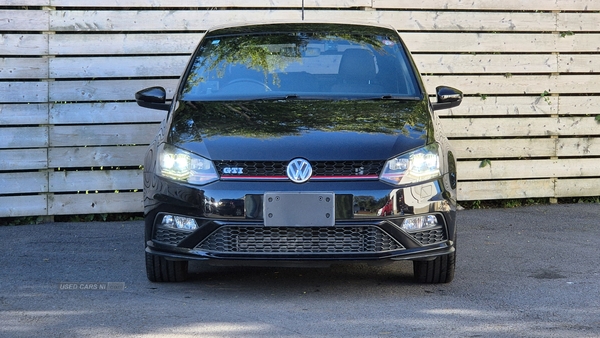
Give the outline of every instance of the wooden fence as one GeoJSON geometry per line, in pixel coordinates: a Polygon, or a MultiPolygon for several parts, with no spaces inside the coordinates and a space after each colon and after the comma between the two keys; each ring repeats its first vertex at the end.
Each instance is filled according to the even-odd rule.
{"type": "MultiPolygon", "coordinates": [[[[0,217],[45,215],[141,212],[142,160],[144,151],[165,113],[139,108],[132,99],[135,91],[153,85],[163,85],[171,93],[188,57],[205,30],[214,25],[245,20],[267,22],[301,18],[301,0],[1,0],[0,5],[0,217]]],[[[364,21],[394,25],[412,51],[430,93],[440,84],[450,85],[463,90],[467,97],[459,108],[441,112],[443,124],[458,154],[459,200],[600,196],[600,124],[596,119],[600,112],[600,0],[473,0],[305,0],[305,20],[364,21]]]]}

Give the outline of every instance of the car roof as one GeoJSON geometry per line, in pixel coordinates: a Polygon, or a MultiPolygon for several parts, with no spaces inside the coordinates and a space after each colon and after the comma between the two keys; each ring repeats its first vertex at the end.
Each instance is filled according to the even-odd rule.
{"type": "Polygon", "coordinates": [[[371,23],[358,22],[346,23],[331,23],[304,21],[298,22],[293,22],[254,23],[249,22],[245,23],[235,23],[226,25],[216,26],[207,31],[206,36],[233,35],[248,33],[272,33],[285,31],[290,32],[302,32],[309,31],[322,32],[324,31],[333,33],[337,32],[342,33],[356,33],[389,34],[391,31],[397,34],[395,29],[391,26],[371,23]]]}

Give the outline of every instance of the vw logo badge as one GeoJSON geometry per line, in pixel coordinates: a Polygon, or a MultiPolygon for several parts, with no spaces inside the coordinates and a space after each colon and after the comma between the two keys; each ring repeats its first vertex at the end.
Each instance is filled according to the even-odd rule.
{"type": "Polygon", "coordinates": [[[303,159],[294,159],[287,165],[287,175],[293,182],[298,183],[303,183],[309,180],[312,175],[312,168],[309,162],[303,159]]]}

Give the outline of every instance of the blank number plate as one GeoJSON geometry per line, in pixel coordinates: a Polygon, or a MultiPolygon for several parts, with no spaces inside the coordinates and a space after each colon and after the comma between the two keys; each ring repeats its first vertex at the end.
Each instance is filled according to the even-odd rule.
{"type": "Polygon", "coordinates": [[[333,226],[335,222],[335,194],[331,192],[322,193],[288,192],[269,192],[264,194],[263,209],[264,220],[265,226],[333,226]]]}

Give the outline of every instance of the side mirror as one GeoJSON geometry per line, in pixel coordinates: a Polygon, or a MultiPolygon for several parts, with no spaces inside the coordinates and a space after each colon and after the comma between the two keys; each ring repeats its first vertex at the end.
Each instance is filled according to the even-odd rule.
{"type": "Polygon", "coordinates": [[[459,106],[462,102],[463,94],[462,92],[454,88],[445,86],[440,86],[436,88],[437,102],[433,104],[433,110],[447,109],[459,106]]]}
{"type": "Polygon", "coordinates": [[[139,91],[135,94],[135,98],[138,105],[142,107],[153,109],[169,111],[171,105],[166,103],[166,90],[161,87],[151,87],[139,91]]]}

